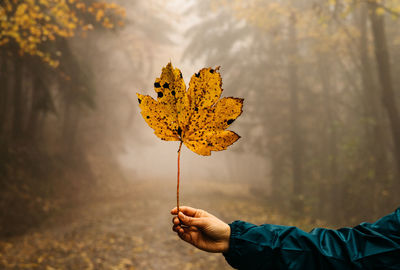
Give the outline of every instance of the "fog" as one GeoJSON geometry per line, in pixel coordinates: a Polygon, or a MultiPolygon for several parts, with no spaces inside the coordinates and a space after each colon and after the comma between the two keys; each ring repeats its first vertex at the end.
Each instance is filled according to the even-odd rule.
{"type": "Polygon", "coordinates": [[[54,0],[51,7],[34,1],[1,1],[0,9],[0,268],[75,269],[230,269],[222,256],[202,253],[179,240],[171,230],[169,210],[176,205],[177,153],[180,141],[164,141],[157,137],[141,116],[136,92],[158,98],[153,84],[168,63],[181,70],[187,89],[192,75],[204,68],[218,68],[222,78],[222,97],[244,98],[243,112],[228,128],[242,137],[225,151],[213,151],[210,157],[198,155],[183,145],[180,162],[181,204],[205,209],[228,222],[239,219],[259,224],[264,223],[295,225],[307,230],[319,226],[334,228],[355,225],[363,221],[373,221],[399,206],[400,142],[400,75],[400,1],[317,1],[297,0],[273,1],[259,0],[243,1],[145,0],[100,2],[92,0],[61,1],[54,0]]]}
{"type": "MultiPolygon", "coordinates": [[[[137,10],[137,3],[132,5],[131,12],[127,17],[132,19],[132,25],[128,24],[116,34],[117,38],[102,38],[100,44],[109,44],[104,52],[108,63],[107,78],[114,82],[112,88],[122,91],[135,103],[127,106],[134,106],[119,113],[117,118],[127,118],[129,129],[125,131],[124,150],[119,157],[121,165],[135,175],[132,180],[152,178],[161,178],[167,181],[176,181],[176,154],[179,143],[162,141],[153,134],[153,130],[143,121],[139,108],[136,103],[136,92],[150,95],[155,97],[156,93],[153,89],[154,80],[161,75],[161,68],[170,62],[182,71],[187,87],[192,75],[201,69],[216,64],[207,62],[204,56],[199,55],[198,59],[190,61],[184,57],[184,52],[189,42],[188,37],[190,29],[202,20],[192,10],[196,8],[194,2],[182,1],[172,1],[166,4],[161,1],[151,1],[138,4],[141,9],[137,10]],[[157,38],[151,36],[158,34],[142,32],[138,34],[152,38],[152,42],[156,44],[149,48],[142,48],[138,57],[149,57],[149,62],[142,62],[144,72],[142,84],[128,75],[137,71],[131,68],[132,62],[136,62],[138,55],[137,49],[133,44],[136,38],[126,39],[124,37],[132,35],[136,30],[138,24],[150,27],[152,32],[169,25],[166,30],[168,33],[166,45],[157,43],[157,38]],[[159,9],[163,9],[165,16],[158,16],[162,21],[155,22],[139,20],[139,23],[133,19],[139,14],[145,18],[146,14],[159,9]],[[128,43],[121,47],[121,39],[128,43]]],[[[267,173],[267,163],[251,152],[238,154],[237,149],[244,147],[236,144],[242,144],[244,139],[242,139],[232,146],[230,151],[216,152],[209,157],[201,157],[184,148],[182,155],[182,174],[184,181],[200,180],[205,178],[219,180],[227,180],[248,182],[250,180],[265,178],[267,173]]],[[[232,96],[235,92],[224,88],[223,96],[232,96]]],[[[232,124],[232,130],[240,129],[240,124],[232,124]]],[[[221,67],[221,74],[224,79],[224,67],[221,67]]],[[[245,112],[241,118],[246,117],[245,112]]]]}

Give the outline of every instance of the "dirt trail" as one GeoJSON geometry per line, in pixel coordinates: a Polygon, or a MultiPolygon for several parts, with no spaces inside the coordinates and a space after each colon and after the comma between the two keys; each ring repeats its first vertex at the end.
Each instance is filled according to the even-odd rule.
{"type": "MultiPolygon", "coordinates": [[[[65,210],[62,215],[27,234],[0,242],[0,269],[71,269],[75,270],[84,269],[152,269],[156,270],[163,269],[231,269],[221,254],[211,254],[200,251],[180,240],[171,230],[171,216],[168,211],[175,205],[175,182],[148,181],[137,182],[124,195],[117,199],[109,199],[83,206],[78,209],[65,210]]],[[[183,204],[205,209],[228,222],[239,218],[256,223],[267,223],[267,211],[265,203],[253,198],[250,194],[247,187],[239,184],[202,182],[201,181],[183,185],[181,189],[181,199],[183,204]]],[[[268,220],[275,219],[269,215],[268,220]]]]}

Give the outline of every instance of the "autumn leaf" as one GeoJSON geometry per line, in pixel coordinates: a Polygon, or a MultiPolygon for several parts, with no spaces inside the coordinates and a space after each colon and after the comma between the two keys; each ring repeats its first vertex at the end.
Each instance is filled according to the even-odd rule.
{"type": "Polygon", "coordinates": [[[224,150],[238,140],[241,137],[234,132],[227,129],[242,112],[243,99],[239,98],[228,97],[220,99],[222,92],[222,80],[218,69],[204,68],[192,76],[187,91],[181,72],[178,68],[173,68],[170,62],[162,70],[161,76],[155,80],[154,87],[157,97],[157,101],[148,95],[142,95],[137,93],[139,105],[142,115],[146,122],[154,131],[155,135],[163,140],[170,141],[180,141],[178,152],[177,167],[177,208],[179,213],[180,158],[182,142],[191,150],[197,154],[207,156],[211,154],[211,151],[219,151],[224,150]]]}
{"type": "Polygon", "coordinates": [[[157,100],[147,95],[137,94],[142,116],[146,122],[154,131],[155,135],[163,140],[172,141],[182,141],[189,149],[198,154],[207,156],[211,154],[211,151],[219,151],[224,150],[238,140],[240,136],[234,132],[227,129],[242,112],[243,99],[239,98],[227,97],[220,99],[222,92],[222,80],[217,68],[204,68],[192,76],[187,91],[181,72],[178,68],[173,68],[170,62],[162,71],[161,76],[155,80],[154,87],[157,96],[157,100]]]}

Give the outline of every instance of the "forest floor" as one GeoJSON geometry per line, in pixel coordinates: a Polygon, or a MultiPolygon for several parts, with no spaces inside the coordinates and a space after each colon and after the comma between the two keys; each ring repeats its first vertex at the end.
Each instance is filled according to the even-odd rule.
{"type": "MultiPolygon", "coordinates": [[[[221,254],[214,254],[203,252],[180,240],[172,230],[170,209],[175,206],[175,183],[170,181],[145,180],[147,181],[137,181],[127,187],[123,195],[116,197],[109,197],[69,209],[63,209],[60,214],[46,221],[39,227],[31,230],[23,235],[5,239],[0,239],[0,269],[43,269],[47,270],[62,269],[78,270],[83,269],[142,269],[146,270],[179,269],[185,270],[194,269],[231,269],[221,254]]],[[[266,202],[259,198],[255,198],[250,191],[249,187],[239,183],[194,181],[181,186],[181,205],[188,205],[206,210],[227,222],[237,219],[245,220],[256,224],[269,223],[282,223],[286,222],[278,215],[273,215],[266,202]]]]}

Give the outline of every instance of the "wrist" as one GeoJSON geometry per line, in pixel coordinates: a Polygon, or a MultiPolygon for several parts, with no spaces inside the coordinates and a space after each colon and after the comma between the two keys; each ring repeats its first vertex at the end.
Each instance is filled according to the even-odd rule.
{"type": "Polygon", "coordinates": [[[223,237],[223,244],[222,253],[224,253],[228,252],[229,248],[230,237],[231,233],[231,229],[229,225],[225,223],[226,227],[223,237]]]}

